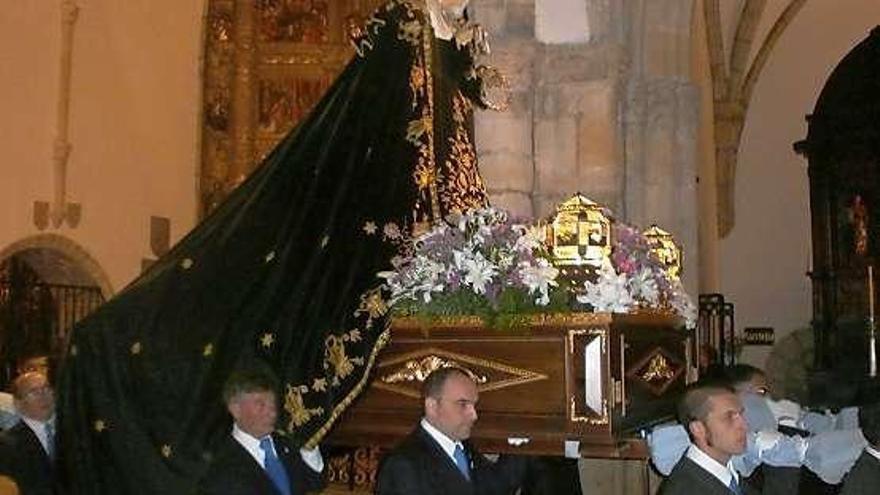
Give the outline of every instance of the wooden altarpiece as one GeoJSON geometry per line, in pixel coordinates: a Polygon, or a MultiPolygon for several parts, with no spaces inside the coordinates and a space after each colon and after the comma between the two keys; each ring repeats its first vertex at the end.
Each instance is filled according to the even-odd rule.
{"type": "Polygon", "coordinates": [[[255,165],[310,111],[354,53],[348,35],[350,27],[361,25],[382,0],[209,0],[206,24],[203,78],[202,159],[199,188],[201,214],[205,215],[216,207],[252,170],[255,165]]]}

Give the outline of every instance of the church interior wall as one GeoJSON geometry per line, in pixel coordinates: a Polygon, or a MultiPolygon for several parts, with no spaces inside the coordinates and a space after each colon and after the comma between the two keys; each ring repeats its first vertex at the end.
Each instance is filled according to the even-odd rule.
{"type": "Polygon", "coordinates": [[[142,260],[151,256],[149,229],[151,215],[170,218],[172,243],[194,226],[196,211],[195,177],[199,157],[200,57],[202,46],[202,2],[180,2],[173,0],[134,2],[98,0],[73,2],[80,8],[74,25],[68,139],[72,148],[66,168],[67,201],[81,205],[81,217],[75,226],[36,228],[33,219],[34,201],[52,201],[54,195],[53,146],[56,135],[61,47],[61,17],[59,2],[11,2],[4,4],[0,30],[7,42],[0,44],[0,62],[3,68],[0,89],[4,117],[0,119],[0,134],[5,154],[2,167],[6,177],[0,183],[4,214],[0,222],[0,248],[35,235],[49,233],[61,235],[86,248],[107,273],[113,287],[121,288],[139,273],[142,260]]]}
{"type": "MultiPolygon", "coordinates": [[[[720,289],[735,306],[737,327],[768,326],[775,328],[777,343],[791,331],[808,326],[811,313],[811,284],[806,274],[811,267],[809,192],[806,159],[793,152],[792,144],[807,135],[805,116],[811,113],[824,83],[840,60],[857,44],[865,38],[880,19],[880,3],[869,0],[843,0],[834,2],[808,1],[781,38],[757,83],[747,115],[738,159],[736,183],[736,223],[729,236],[720,242],[720,289]]],[[[758,34],[760,40],[770,28],[769,18],[775,18],[788,1],[770,1],[758,34]]],[[[744,360],[760,365],[764,363],[770,348],[748,348],[743,355],[744,360]]]]}

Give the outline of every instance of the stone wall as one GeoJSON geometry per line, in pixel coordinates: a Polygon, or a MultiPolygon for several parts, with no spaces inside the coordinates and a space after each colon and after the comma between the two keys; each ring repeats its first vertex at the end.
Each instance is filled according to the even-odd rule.
{"type": "Polygon", "coordinates": [[[692,0],[583,0],[481,0],[473,4],[475,16],[492,34],[493,53],[487,62],[507,73],[513,93],[512,109],[505,113],[482,112],[476,120],[481,167],[495,204],[526,216],[539,217],[549,214],[556,203],[578,191],[611,208],[620,219],[646,228],[654,222],[673,233],[685,249],[685,282],[691,292],[696,292],[697,248],[696,179],[699,92],[690,80],[692,0]],[[554,8],[554,4],[586,10],[587,27],[583,42],[545,43],[535,37],[536,13],[554,8]]]}

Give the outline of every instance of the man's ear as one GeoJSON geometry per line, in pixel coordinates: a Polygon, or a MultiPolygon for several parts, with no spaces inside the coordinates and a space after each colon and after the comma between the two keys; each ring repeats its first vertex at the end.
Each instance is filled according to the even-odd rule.
{"type": "Polygon", "coordinates": [[[433,415],[436,411],[438,403],[436,399],[431,397],[425,397],[424,402],[424,406],[426,415],[433,415]]]}
{"type": "Polygon", "coordinates": [[[688,425],[688,429],[693,439],[703,441],[706,436],[706,430],[705,426],[702,422],[697,420],[692,420],[688,425]]]}
{"type": "Polygon", "coordinates": [[[231,400],[227,405],[227,409],[232,417],[236,420],[238,419],[240,412],[240,404],[235,400],[231,400]]]}

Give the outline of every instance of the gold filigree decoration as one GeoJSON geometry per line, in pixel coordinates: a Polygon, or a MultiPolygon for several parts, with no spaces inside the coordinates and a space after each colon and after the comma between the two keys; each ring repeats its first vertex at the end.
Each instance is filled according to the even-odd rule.
{"type": "Polygon", "coordinates": [[[380,363],[377,368],[377,375],[384,377],[374,381],[371,386],[410,397],[420,398],[420,387],[414,387],[414,383],[419,383],[419,376],[423,379],[434,369],[441,367],[447,362],[468,372],[478,385],[478,389],[481,393],[548,379],[546,374],[507,365],[499,362],[431,347],[395,356],[380,363]],[[390,373],[382,373],[383,369],[394,370],[390,373]],[[407,380],[407,372],[412,376],[414,380],[407,380]],[[401,373],[400,377],[391,377],[397,373],[401,373]]]}
{"type": "Polygon", "coordinates": [[[139,342],[135,342],[131,345],[130,349],[130,353],[133,355],[137,355],[141,353],[142,349],[142,344],[139,342]]]}
{"type": "Polygon", "coordinates": [[[312,392],[325,392],[327,389],[327,380],[324,378],[315,378],[311,387],[312,392]]]}
{"type": "Polygon", "coordinates": [[[93,428],[97,433],[101,433],[107,429],[108,427],[105,421],[100,419],[96,420],[95,420],[93,424],[93,428]]]}
{"type": "Polygon", "coordinates": [[[309,388],[304,385],[296,386],[288,384],[286,390],[284,405],[284,409],[291,416],[287,426],[287,431],[291,431],[307,423],[315,416],[323,414],[324,410],[322,407],[311,408],[307,408],[303,398],[303,394],[308,392],[309,388]]]}
{"type": "Polygon", "coordinates": [[[268,349],[274,345],[275,341],[275,337],[273,333],[264,333],[260,339],[260,343],[263,348],[268,349]]]}
{"type": "Polygon", "coordinates": [[[335,378],[341,380],[348,376],[354,369],[354,365],[346,352],[344,341],[347,340],[344,336],[329,335],[325,341],[325,360],[324,365],[325,369],[332,367],[335,378]]]}
{"type": "Polygon", "coordinates": [[[399,26],[398,39],[399,39],[414,46],[419,46],[420,44],[423,28],[422,23],[417,19],[401,22],[399,26]]]}
{"type": "Polygon", "coordinates": [[[446,212],[455,211],[462,212],[472,208],[484,207],[487,203],[487,194],[484,184],[477,168],[477,159],[476,152],[470,137],[467,123],[471,120],[467,117],[472,111],[472,103],[458,91],[453,98],[453,120],[455,129],[453,135],[448,138],[450,148],[448,157],[440,173],[438,180],[439,197],[446,212]]]}
{"type": "Polygon", "coordinates": [[[214,344],[210,343],[203,348],[203,357],[210,357],[213,353],[213,345],[214,344]]]}
{"type": "Polygon", "coordinates": [[[164,444],[161,448],[161,455],[166,458],[170,458],[173,454],[173,450],[171,446],[168,444],[164,444]]]}
{"type": "Polygon", "coordinates": [[[184,270],[188,270],[192,267],[194,263],[192,259],[188,258],[184,258],[181,262],[180,265],[184,270]]]}
{"type": "Polygon", "coordinates": [[[412,108],[415,110],[417,106],[418,97],[422,95],[425,89],[426,77],[424,72],[418,64],[414,64],[411,68],[410,72],[409,85],[413,97],[412,102],[412,108]]]}
{"type": "Polygon", "coordinates": [[[451,360],[444,359],[435,355],[430,355],[420,359],[410,360],[404,363],[403,367],[398,371],[380,378],[381,382],[387,384],[393,384],[403,382],[422,382],[433,372],[439,369],[451,367],[460,369],[464,371],[478,384],[485,384],[489,379],[484,375],[479,375],[458,362],[451,360]]]}
{"type": "Polygon", "coordinates": [[[368,235],[375,235],[378,229],[377,225],[375,222],[371,221],[367,221],[362,228],[364,232],[368,235]]]}
{"type": "Polygon", "coordinates": [[[388,311],[388,306],[382,295],[380,288],[374,288],[361,295],[361,300],[358,309],[354,312],[354,316],[357,317],[363,314],[367,315],[366,329],[370,329],[373,324],[373,320],[383,317],[388,311]]]}
{"type": "Polygon", "coordinates": [[[662,381],[669,380],[675,376],[675,371],[670,366],[665,357],[661,354],[656,354],[650,361],[646,370],[642,373],[641,377],[645,382],[662,381]]]}

